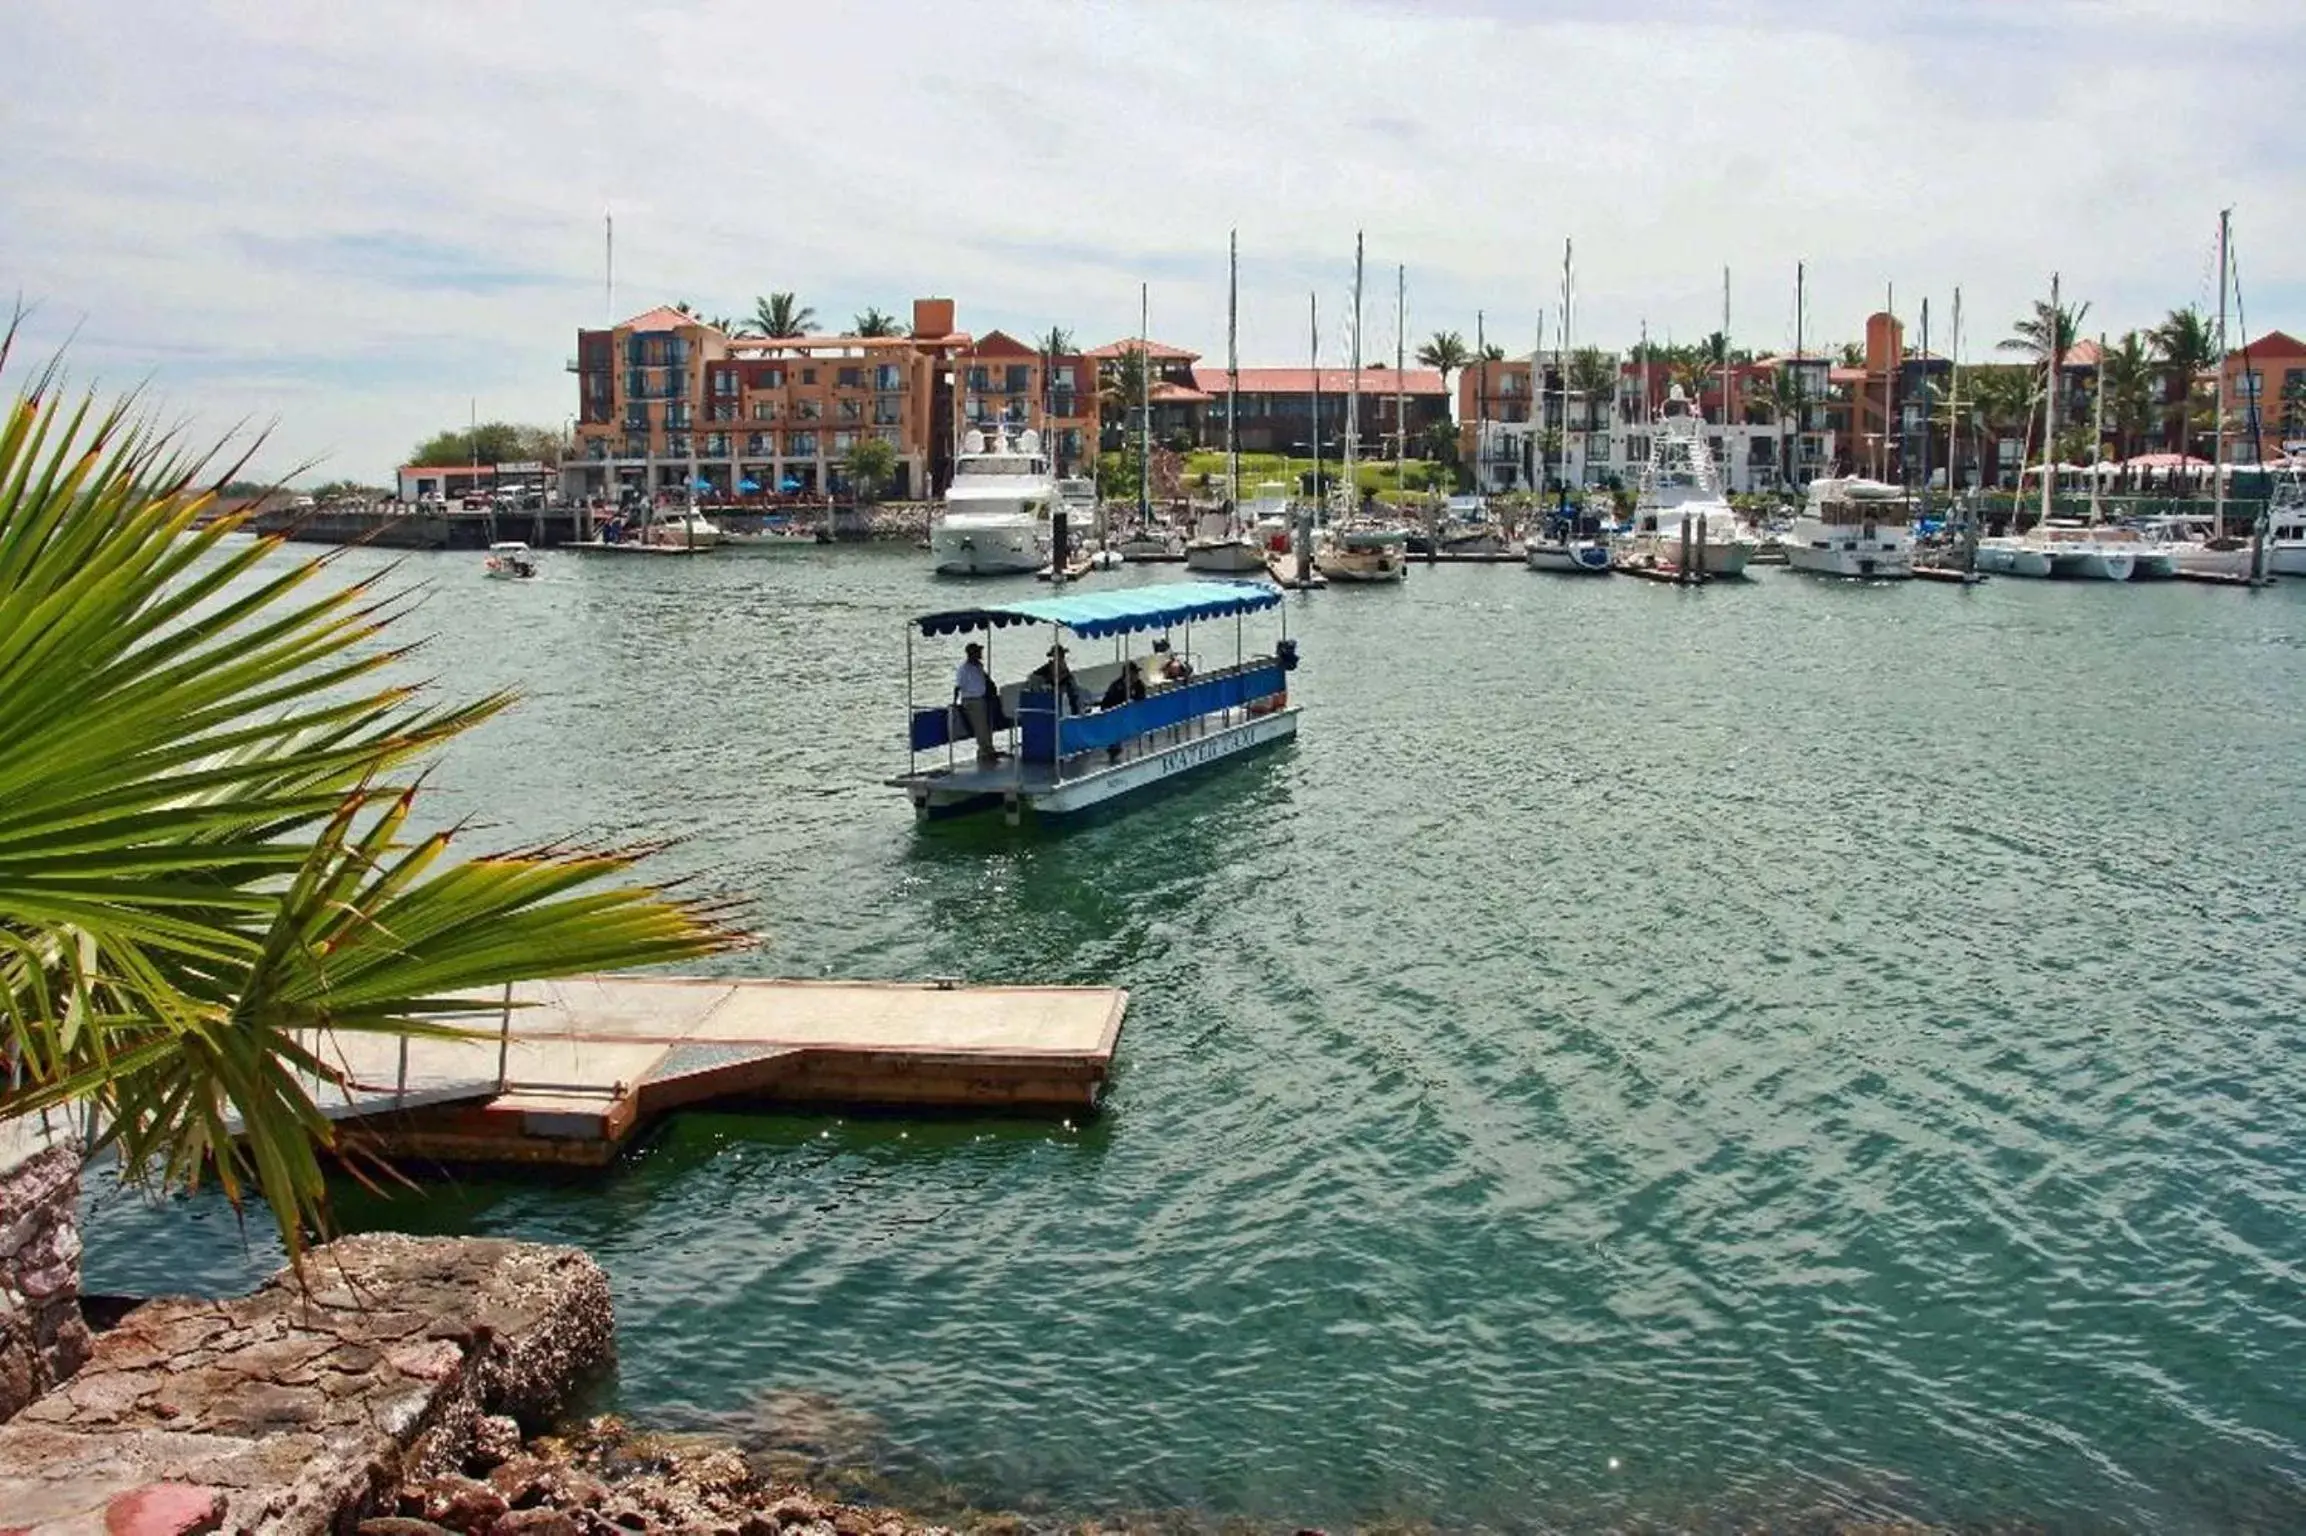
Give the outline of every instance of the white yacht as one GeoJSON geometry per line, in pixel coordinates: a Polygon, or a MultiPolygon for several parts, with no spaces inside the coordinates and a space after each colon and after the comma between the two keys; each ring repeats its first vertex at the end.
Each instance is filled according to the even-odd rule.
{"type": "Polygon", "coordinates": [[[1622,539],[1621,552],[1626,563],[1677,571],[1685,557],[1684,529],[1688,528],[1687,557],[1694,567],[1710,575],[1741,576],[1758,545],[1726,500],[1705,435],[1705,426],[1680,384],[1675,384],[1651,429],[1649,458],[1642,475],[1632,531],[1622,539]]]}
{"type": "Polygon", "coordinates": [[[1901,487],[1874,480],[1853,477],[1813,479],[1803,508],[1781,545],[1789,566],[1819,574],[1866,579],[1903,579],[1912,576],[1912,540],[1901,487]]]}
{"type": "Polygon", "coordinates": [[[2011,534],[1982,537],[1977,541],[1976,568],[1981,572],[2035,578],[2049,578],[2055,568],[2049,552],[2023,536],[2011,534]]]}
{"type": "Polygon", "coordinates": [[[937,573],[953,575],[1030,574],[1049,564],[1051,556],[1051,511],[1057,493],[1037,433],[1029,429],[1012,437],[998,428],[989,433],[973,429],[966,432],[941,509],[930,529],[930,546],[937,573]]]}
{"type": "Polygon", "coordinates": [[[1285,483],[1278,481],[1264,481],[1255,486],[1249,503],[1242,509],[1241,521],[1249,536],[1268,552],[1285,552],[1290,546],[1293,526],[1291,497],[1285,483]]]}
{"type": "Polygon", "coordinates": [[[1106,535],[1105,519],[1094,479],[1068,476],[1054,481],[1055,506],[1067,514],[1069,539],[1075,548],[1085,548],[1103,543],[1106,535]]]}
{"type": "Polygon", "coordinates": [[[717,547],[726,540],[723,530],[693,507],[661,515],[642,529],[638,541],[649,545],[703,549],[717,547]]]}

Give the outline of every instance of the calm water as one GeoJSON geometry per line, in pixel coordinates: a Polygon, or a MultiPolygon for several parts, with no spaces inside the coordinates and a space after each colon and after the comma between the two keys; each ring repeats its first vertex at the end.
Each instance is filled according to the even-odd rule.
{"type": "MultiPolygon", "coordinates": [[[[954,599],[908,550],[588,565],[561,555],[537,585],[486,585],[472,556],[418,557],[433,668],[462,690],[517,684],[528,702],[451,756],[435,813],[492,818],[507,842],[578,830],[684,837],[665,862],[753,898],[767,942],[729,967],[758,973],[1120,982],[1134,997],[1107,1112],[1085,1123],[689,1115],[601,1179],[452,1182],[350,1220],[583,1243],[615,1277],[623,1336],[616,1400],[641,1417],[810,1443],[898,1496],[1075,1515],[1510,1528],[1819,1519],[1839,1513],[2175,1531],[2306,1526],[2306,980],[2306,584],[2265,593],[1992,582],[1980,590],[1852,588],[1779,572],[1703,591],[1543,578],[1509,566],[1418,571],[1406,588],[1292,598],[1302,737],[1160,801],[1058,835],[915,824],[879,779],[898,759],[902,614],[954,599]]],[[[207,1199],[150,1210],[108,1193],[88,1239],[93,1289],[240,1288],[274,1261],[207,1199]]]]}

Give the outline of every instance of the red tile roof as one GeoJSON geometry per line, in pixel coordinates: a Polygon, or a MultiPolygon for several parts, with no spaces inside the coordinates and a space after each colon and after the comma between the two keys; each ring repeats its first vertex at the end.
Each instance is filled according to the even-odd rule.
{"type": "Polygon", "coordinates": [[[618,328],[640,331],[664,331],[686,326],[698,326],[710,328],[701,318],[681,312],[673,307],[660,305],[626,321],[618,328]]]}
{"type": "MultiPolygon", "coordinates": [[[[1441,396],[1447,393],[1438,370],[1412,368],[1399,371],[1366,367],[1361,370],[1361,393],[1370,396],[1401,394],[1416,396],[1441,396]]],[[[1307,368],[1245,368],[1238,371],[1239,391],[1278,394],[1310,394],[1314,387],[1314,370],[1307,368]]],[[[1352,386],[1353,373],[1349,368],[1322,368],[1319,387],[1324,394],[1345,394],[1352,386]]],[[[1215,397],[1224,396],[1228,376],[1223,368],[1197,367],[1194,371],[1195,384],[1215,397]]]]}
{"type": "Polygon", "coordinates": [[[1156,381],[1150,391],[1150,400],[1154,403],[1206,403],[1212,398],[1210,394],[1198,389],[1167,381],[1156,381]]]}
{"type": "Polygon", "coordinates": [[[2306,355],[2306,344],[2280,330],[2274,330],[2246,344],[2245,350],[2253,354],[2306,355]]]}
{"type": "Polygon", "coordinates": [[[1102,360],[1118,358],[1132,352],[1142,351],[1155,361],[1196,361],[1200,354],[1164,343],[1134,338],[1124,338],[1089,350],[1083,354],[1087,359],[1102,360]]]}
{"type": "Polygon", "coordinates": [[[993,356],[1030,358],[1040,356],[1036,349],[996,329],[977,340],[970,352],[970,356],[981,357],[993,356]]]}

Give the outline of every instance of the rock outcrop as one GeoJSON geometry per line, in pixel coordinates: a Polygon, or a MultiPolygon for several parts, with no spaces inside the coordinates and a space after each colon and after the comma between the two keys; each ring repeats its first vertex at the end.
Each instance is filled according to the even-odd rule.
{"type": "Polygon", "coordinates": [[[60,1146],[32,1152],[0,1171],[0,1421],[8,1420],[54,1386],[70,1377],[88,1357],[91,1340],[79,1308],[80,1241],[76,1222],[80,1159],[76,1146],[60,1146]]]}
{"type": "Polygon", "coordinates": [[[85,1531],[313,1536],[355,1530],[363,1519],[393,1517],[401,1484],[458,1472],[476,1448],[503,1450],[508,1430],[489,1416],[541,1420],[559,1409],[577,1380],[610,1359],[613,1315],[606,1275],[580,1250],[484,1239],[422,1239],[380,1234],[341,1239],[307,1256],[303,1285],[285,1270],[249,1296],[225,1302],[161,1300],[137,1308],[100,1339],[78,1375],[0,1427],[0,1535],[75,1536],[85,1531]]]}

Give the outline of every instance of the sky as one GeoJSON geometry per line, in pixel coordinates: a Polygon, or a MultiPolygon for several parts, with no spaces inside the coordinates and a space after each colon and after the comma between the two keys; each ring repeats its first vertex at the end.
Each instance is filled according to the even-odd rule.
{"type": "Polygon", "coordinates": [[[831,331],[870,305],[908,317],[915,296],[953,297],[962,329],[1031,336],[1061,325],[1085,346],[1135,333],[1142,282],[1155,337],[1225,358],[1227,233],[1239,231],[1241,365],[1305,363],[1309,294],[1320,302],[1323,362],[1344,362],[1356,232],[1366,241],[1365,357],[1394,356],[1396,268],[1406,269],[1409,346],[1444,328],[1520,351],[1559,338],[1563,242],[1574,241],[1573,345],[1698,338],[1719,326],[1728,268],[1733,344],[1772,351],[1794,343],[1797,262],[1806,265],[1805,341],[1850,341],[1886,301],[1944,351],[1953,290],[1963,289],[1965,356],[1982,357],[2059,272],[2089,331],[2153,324],[2174,306],[2216,306],[2216,215],[2228,206],[2247,326],[2306,332],[2306,127],[2294,115],[2295,0],[1875,0],[1680,0],[1055,3],[909,0],[806,6],[759,0],[401,0],[323,8],[301,0],[10,0],[0,30],[9,148],[0,158],[0,292],[30,309],[13,372],[61,347],[76,382],[146,389],[155,407],[213,437],[268,430],[255,467],[269,475],[382,482],[418,441],[469,416],[559,426],[575,411],[574,332],[669,301],[743,315],[758,294],[793,289],[831,331]],[[614,295],[604,281],[604,217],[615,224],[614,295]]]}

